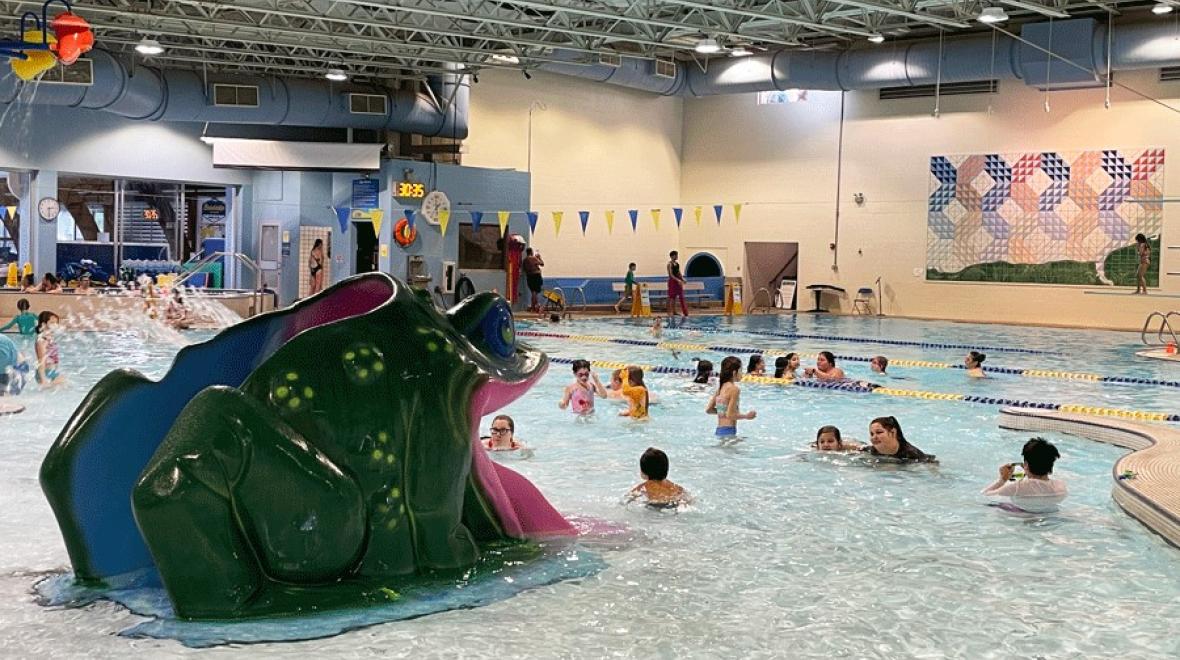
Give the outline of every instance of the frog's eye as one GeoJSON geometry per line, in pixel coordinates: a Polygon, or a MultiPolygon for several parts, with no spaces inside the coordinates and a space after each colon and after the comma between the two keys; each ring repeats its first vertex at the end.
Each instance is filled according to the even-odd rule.
{"type": "Polygon", "coordinates": [[[488,309],[478,326],[478,332],[482,341],[493,354],[503,358],[508,358],[513,356],[515,352],[515,332],[513,315],[509,307],[503,300],[499,300],[488,309]]]}

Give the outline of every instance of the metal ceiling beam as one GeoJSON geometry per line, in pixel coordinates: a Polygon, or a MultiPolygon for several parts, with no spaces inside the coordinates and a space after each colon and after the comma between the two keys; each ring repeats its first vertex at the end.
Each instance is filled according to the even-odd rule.
{"type": "MultiPolygon", "coordinates": [[[[921,13],[887,5],[878,4],[861,0],[827,0],[834,4],[855,7],[865,10],[909,18],[916,21],[933,25],[937,27],[963,29],[971,28],[971,24],[955,19],[951,19],[928,13],[921,13]]],[[[824,14],[825,20],[834,16],[830,14],[824,14]]]]}
{"type": "Polygon", "coordinates": [[[1064,11],[1031,2],[1026,2],[1022,0],[998,0],[1001,4],[1027,10],[1045,16],[1055,18],[1070,18],[1070,14],[1064,11]]]}
{"type": "Polygon", "coordinates": [[[781,23],[800,26],[823,31],[846,34],[864,37],[872,36],[871,32],[858,28],[814,22],[803,18],[759,11],[738,6],[713,4],[696,0],[666,0],[670,4],[698,9],[732,14],[749,18],[766,19],[781,23]]]}

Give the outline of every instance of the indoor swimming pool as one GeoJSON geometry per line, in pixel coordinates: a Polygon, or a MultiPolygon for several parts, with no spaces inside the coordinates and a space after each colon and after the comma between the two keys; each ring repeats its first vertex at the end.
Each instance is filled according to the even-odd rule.
{"type": "MultiPolygon", "coordinates": [[[[1065,657],[1092,656],[1175,657],[1180,650],[1173,628],[1180,612],[1180,553],[1120,510],[1111,499],[1111,466],[1126,450],[1064,435],[1049,436],[1063,453],[1053,476],[1067,481],[1071,493],[1057,514],[1019,518],[989,506],[979,491],[994,480],[1000,463],[1017,462],[1029,434],[999,430],[996,399],[1180,415],[1180,366],[1136,358],[1138,334],[869,318],[784,315],[740,318],[694,317],[651,336],[649,321],[581,320],[560,323],[518,322],[519,339],[541,349],[555,361],[530,393],[502,410],[515,418],[516,436],[535,450],[529,459],[496,457],[525,475],[565,515],[600,519],[632,529],[616,543],[592,548],[605,567],[594,575],[536,588],[492,604],[355,630],[324,640],[214,648],[215,655],[279,656],[297,653],[406,657],[578,656],[735,657],[1065,657]],[[810,367],[818,350],[831,350],[850,378],[882,385],[886,392],[848,391],[749,382],[742,385],[742,408],[757,410],[756,420],[739,422],[739,442],[719,443],[704,408],[712,390],[691,383],[692,358],[750,357],[750,352],[713,347],[799,352],[810,367]],[[655,401],[648,422],[619,417],[615,402],[600,402],[593,417],[579,418],[557,406],[575,358],[668,368],[646,376],[655,401]],[[815,454],[808,447],[820,425],[837,425],[847,438],[865,441],[871,418],[895,415],[912,444],[939,457],[939,465],[868,467],[847,457],[815,454]],[[638,457],[651,445],[666,451],[672,464],[669,478],[690,490],[697,502],[677,514],[619,503],[638,479],[638,457]],[[972,380],[958,367],[969,347],[985,352],[992,377],[972,380]],[[878,353],[891,359],[888,379],[871,373],[867,360],[878,353]]],[[[0,419],[0,440],[7,449],[0,471],[0,647],[10,657],[149,654],[155,657],[197,653],[175,641],[119,636],[143,619],[106,601],[81,609],[47,608],[35,603],[34,583],[69,566],[58,528],[36,481],[39,464],[69,415],[92,385],[112,368],[130,366],[158,378],[180,346],[209,334],[76,333],[61,340],[64,390],[21,395],[26,413],[0,419]]],[[[605,383],[610,368],[594,368],[605,383]]]]}

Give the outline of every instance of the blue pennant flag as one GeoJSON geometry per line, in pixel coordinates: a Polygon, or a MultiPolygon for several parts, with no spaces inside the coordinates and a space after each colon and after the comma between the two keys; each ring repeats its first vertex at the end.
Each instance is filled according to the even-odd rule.
{"type": "Polygon", "coordinates": [[[680,228],[683,212],[683,208],[675,207],[671,210],[673,210],[675,222],[677,227],[680,228]]]}
{"type": "Polygon", "coordinates": [[[721,222],[723,210],[723,205],[714,205],[713,208],[718,224],[722,223],[721,222]]]}
{"type": "Polygon", "coordinates": [[[335,207],[334,210],[336,214],[342,233],[346,233],[348,225],[350,220],[351,210],[349,207],[335,207]]]}
{"type": "Polygon", "coordinates": [[[412,209],[405,209],[404,213],[407,223],[410,228],[414,228],[415,224],[415,211],[412,209]]]}
{"type": "Polygon", "coordinates": [[[627,211],[628,212],[633,229],[633,232],[637,230],[638,210],[632,209],[627,211]]]}
{"type": "Polygon", "coordinates": [[[479,211],[470,211],[470,214],[472,222],[473,233],[478,233],[483,216],[483,212],[479,211]]]}
{"type": "Polygon", "coordinates": [[[584,210],[578,212],[583,233],[584,235],[587,228],[590,212],[584,210]]]}
{"type": "Polygon", "coordinates": [[[531,233],[535,233],[536,226],[538,221],[539,215],[537,212],[532,211],[528,211],[526,214],[531,233]]]}

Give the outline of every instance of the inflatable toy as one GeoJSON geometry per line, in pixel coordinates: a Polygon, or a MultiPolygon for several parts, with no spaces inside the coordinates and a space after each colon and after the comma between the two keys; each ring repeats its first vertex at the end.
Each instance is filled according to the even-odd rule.
{"type": "Polygon", "coordinates": [[[162,584],[175,615],[182,619],[233,620],[383,605],[414,592],[423,579],[460,575],[491,554],[536,557],[537,540],[573,537],[578,532],[523,476],[490,460],[478,443],[478,420],[523,395],[548,369],[545,354],[517,343],[512,314],[500,296],[482,292],[441,313],[421,294],[385,274],[369,273],[347,279],[287,309],[253,317],[179,352],[169,372],[157,383],[128,368],[114,371],[99,381],[75,411],[43,462],[39,479],[61,529],[78,585],[115,585],[127,575],[148,575],[147,583],[162,584]]]}
{"type": "Polygon", "coordinates": [[[398,245],[402,247],[407,247],[413,243],[417,237],[417,230],[412,224],[411,226],[406,218],[402,218],[395,224],[394,231],[394,238],[398,245]]]}

